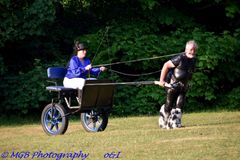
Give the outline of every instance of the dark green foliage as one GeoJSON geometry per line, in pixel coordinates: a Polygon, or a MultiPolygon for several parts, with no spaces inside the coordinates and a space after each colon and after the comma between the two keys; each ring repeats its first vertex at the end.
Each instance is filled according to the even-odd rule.
{"type": "Polygon", "coordinates": [[[49,24],[53,22],[55,17],[55,11],[53,6],[53,2],[48,0],[38,0],[20,1],[4,0],[0,2],[1,15],[0,18],[1,23],[0,28],[1,29],[0,36],[1,36],[0,41],[0,47],[4,46],[4,43],[6,43],[6,41],[15,41],[22,40],[29,36],[37,36],[46,35],[49,24]]]}
{"type": "Polygon", "coordinates": [[[5,76],[2,80],[1,86],[0,86],[3,91],[0,96],[4,98],[4,100],[1,104],[2,107],[1,110],[16,111],[20,113],[27,113],[29,109],[39,108],[39,102],[42,102],[47,100],[47,92],[45,91],[46,81],[46,69],[41,65],[39,60],[36,60],[35,64],[34,65],[34,69],[26,73],[20,73],[17,75],[5,76]]]}
{"type": "MultiPolygon", "coordinates": [[[[216,108],[238,109],[240,93],[238,84],[240,77],[240,62],[239,64],[240,36],[239,3],[234,1],[213,0],[209,2],[201,0],[181,1],[131,0],[107,1],[98,0],[94,1],[87,0],[83,1],[68,0],[64,1],[31,0],[25,1],[2,0],[0,4],[1,15],[0,34],[0,67],[1,111],[19,111],[19,113],[26,113],[34,108],[38,108],[43,104],[49,103],[50,98],[45,88],[48,84],[46,70],[48,66],[65,66],[70,59],[73,40],[78,40],[88,44],[88,55],[92,60],[92,65],[116,62],[178,53],[184,51],[186,40],[195,39],[199,45],[197,67],[190,84],[185,111],[195,111],[216,108]],[[215,10],[219,15],[221,22],[217,21],[214,16],[215,10]],[[17,55],[19,51],[25,51],[21,56],[17,55]]],[[[165,90],[157,86],[118,86],[115,93],[113,114],[118,115],[143,114],[156,114],[165,100],[165,90]]],[[[129,63],[108,67],[111,69],[127,73],[145,73],[159,70],[166,61],[172,57],[129,63]]],[[[109,72],[102,74],[99,78],[107,78],[117,81],[134,81],[159,80],[159,73],[144,77],[128,77],[109,72]]]]}
{"type": "Polygon", "coordinates": [[[240,110],[240,87],[238,87],[233,89],[230,92],[224,96],[223,100],[223,104],[224,108],[228,109],[229,110],[240,110]]]}
{"type": "Polygon", "coordinates": [[[0,57],[0,75],[2,76],[6,71],[6,66],[4,64],[3,59],[4,58],[0,57]]]}
{"type": "Polygon", "coordinates": [[[55,63],[53,63],[50,65],[43,64],[39,59],[35,59],[34,65],[33,69],[32,69],[26,73],[20,72],[16,75],[4,75],[1,79],[1,83],[0,88],[2,91],[0,94],[0,96],[2,100],[0,104],[2,106],[0,109],[3,113],[6,111],[12,111],[16,112],[20,114],[22,113],[26,114],[30,110],[38,109],[39,108],[41,104],[45,104],[51,100],[50,94],[45,89],[47,85],[54,85],[48,82],[47,81],[47,67],[52,66],[63,66],[63,64],[55,63]]]}

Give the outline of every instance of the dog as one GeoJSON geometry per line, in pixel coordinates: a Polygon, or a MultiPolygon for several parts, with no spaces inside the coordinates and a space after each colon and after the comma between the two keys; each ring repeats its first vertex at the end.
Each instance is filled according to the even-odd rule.
{"type": "Polygon", "coordinates": [[[182,113],[180,108],[173,108],[170,113],[170,114],[166,112],[165,111],[165,105],[162,105],[160,111],[159,123],[159,127],[165,129],[171,129],[178,128],[182,127],[181,123],[182,113]]]}
{"type": "Polygon", "coordinates": [[[159,125],[160,128],[165,128],[163,129],[167,128],[167,124],[169,115],[166,111],[165,113],[165,105],[162,105],[160,109],[159,125]]]}
{"type": "Polygon", "coordinates": [[[171,129],[178,128],[182,127],[181,123],[182,113],[180,108],[173,108],[171,111],[171,113],[168,119],[167,124],[167,129],[171,129]]]}

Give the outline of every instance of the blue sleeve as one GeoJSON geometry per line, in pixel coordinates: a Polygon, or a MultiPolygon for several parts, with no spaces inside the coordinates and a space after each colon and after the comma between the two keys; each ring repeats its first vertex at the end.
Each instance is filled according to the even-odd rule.
{"type": "Polygon", "coordinates": [[[90,74],[95,76],[99,76],[100,72],[101,72],[100,69],[101,68],[93,68],[90,70],[90,74]]]}
{"type": "MultiPolygon", "coordinates": [[[[90,70],[90,74],[94,76],[99,76],[100,72],[101,72],[100,69],[101,68],[93,68],[91,69],[90,70]]],[[[89,58],[86,58],[86,64],[91,64],[91,62],[89,58]]]]}
{"type": "Polygon", "coordinates": [[[73,73],[76,77],[80,77],[82,73],[84,73],[86,71],[84,66],[81,66],[77,60],[73,57],[74,58],[71,58],[69,66],[69,70],[73,71],[72,72],[72,75],[73,73]]]}

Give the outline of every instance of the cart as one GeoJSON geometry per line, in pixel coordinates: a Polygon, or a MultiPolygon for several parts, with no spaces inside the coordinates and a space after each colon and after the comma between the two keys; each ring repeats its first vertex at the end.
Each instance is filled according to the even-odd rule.
{"type": "Polygon", "coordinates": [[[87,79],[85,85],[82,90],[69,88],[62,86],[56,85],[58,80],[62,81],[66,73],[66,68],[62,67],[49,67],[47,71],[48,78],[53,80],[54,86],[47,86],[46,89],[50,92],[55,93],[56,97],[52,99],[51,103],[45,106],[42,112],[41,119],[41,123],[44,130],[46,134],[51,135],[55,135],[64,134],[68,128],[69,120],[69,116],[76,113],[80,112],[81,123],[84,129],[89,132],[97,132],[104,131],[107,126],[108,122],[108,118],[113,106],[113,97],[116,84],[117,85],[127,84],[128,85],[137,85],[154,84],[154,81],[128,82],[121,82],[115,83],[110,80],[105,80],[87,79]],[[74,106],[72,102],[76,102],[77,105],[74,106]]]}

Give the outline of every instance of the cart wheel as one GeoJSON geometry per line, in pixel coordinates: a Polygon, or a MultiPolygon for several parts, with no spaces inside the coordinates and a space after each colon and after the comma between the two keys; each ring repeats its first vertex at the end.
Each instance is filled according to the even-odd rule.
{"type": "Polygon", "coordinates": [[[82,113],[81,114],[81,123],[84,129],[89,132],[95,132],[104,131],[107,126],[108,122],[108,114],[106,113],[99,113],[95,111],[90,111],[92,112],[82,113]]]}
{"type": "Polygon", "coordinates": [[[63,115],[66,115],[66,111],[62,105],[58,104],[53,104],[51,103],[46,106],[42,112],[41,119],[41,123],[44,131],[49,135],[54,135],[63,134],[66,132],[68,125],[68,117],[63,115]]]}

